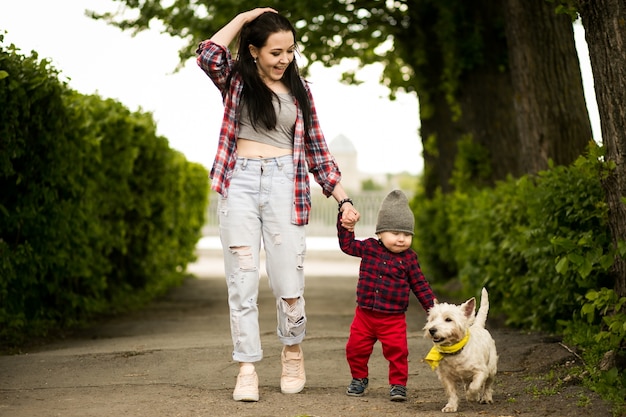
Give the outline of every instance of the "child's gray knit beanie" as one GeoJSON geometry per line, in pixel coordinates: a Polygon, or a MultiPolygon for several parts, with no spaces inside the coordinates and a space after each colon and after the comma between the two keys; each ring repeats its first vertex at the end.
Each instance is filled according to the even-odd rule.
{"type": "Polygon", "coordinates": [[[392,231],[405,232],[413,235],[415,221],[414,216],[409,206],[407,197],[401,190],[394,190],[386,196],[381,205],[378,215],[376,229],[376,233],[387,231],[392,231]]]}

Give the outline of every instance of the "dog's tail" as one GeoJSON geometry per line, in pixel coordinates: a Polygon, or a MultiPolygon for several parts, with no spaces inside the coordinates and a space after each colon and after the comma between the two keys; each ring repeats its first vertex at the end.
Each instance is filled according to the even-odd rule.
{"type": "Polygon", "coordinates": [[[480,307],[475,318],[474,325],[479,326],[484,328],[486,324],[486,321],[489,309],[489,302],[488,293],[486,289],[482,287],[480,307]]]}

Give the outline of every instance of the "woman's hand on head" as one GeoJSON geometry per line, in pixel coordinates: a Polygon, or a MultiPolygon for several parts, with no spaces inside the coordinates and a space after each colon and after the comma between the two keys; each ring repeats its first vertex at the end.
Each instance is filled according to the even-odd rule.
{"type": "Polygon", "coordinates": [[[244,20],[247,23],[255,19],[264,13],[268,12],[279,13],[275,9],[268,7],[260,7],[244,12],[240,13],[240,15],[244,20]]]}
{"type": "Polygon", "coordinates": [[[252,21],[264,13],[269,12],[278,13],[275,9],[267,7],[262,8],[258,8],[243,12],[240,13],[227,24],[219,30],[209,39],[215,43],[227,47],[231,44],[241,30],[243,26],[252,21]]]}

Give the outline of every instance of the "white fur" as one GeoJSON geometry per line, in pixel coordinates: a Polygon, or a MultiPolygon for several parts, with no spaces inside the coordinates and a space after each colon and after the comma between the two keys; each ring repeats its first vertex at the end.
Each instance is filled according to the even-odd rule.
{"type": "Polygon", "coordinates": [[[465,389],[467,400],[482,403],[493,403],[493,385],[497,370],[497,354],[495,342],[485,327],[489,305],[487,289],[483,288],[480,307],[476,315],[475,310],[476,301],[474,297],[459,305],[435,302],[434,307],[429,310],[427,322],[424,328],[424,336],[441,346],[452,346],[461,340],[469,327],[470,337],[467,343],[459,353],[453,354],[445,354],[436,370],[448,397],[448,401],[441,412],[456,412],[458,408],[457,384],[462,384],[465,389]]]}

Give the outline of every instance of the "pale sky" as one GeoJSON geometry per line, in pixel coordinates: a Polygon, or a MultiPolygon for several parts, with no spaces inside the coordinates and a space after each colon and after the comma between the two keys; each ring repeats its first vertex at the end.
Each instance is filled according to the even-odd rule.
{"type": "MultiPolygon", "coordinates": [[[[219,92],[192,59],[180,72],[172,73],[178,62],[177,51],[185,42],[154,31],[140,33],[134,37],[102,22],[84,16],[85,7],[101,12],[118,6],[111,0],[19,0],[0,0],[0,31],[5,32],[5,45],[13,43],[27,56],[34,49],[41,58],[48,58],[70,87],[84,94],[96,93],[103,97],[116,99],[132,111],[139,110],[153,113],[157,126],[157,132],[168,139],[171,147],[180,151],[189,159],[210,168],[214,157],[223,109],[219,92]]],[[[359,77],[366,82],[359,86],[346,86],[338,82],[341,70],[320,67],[314,67],[309,78],[322,127],[328,143],[341,134],[352,141],[357,150],[359,170],[371,173],[421,172],[423,166],[421,141],[418,134],[419,123],[418,104],[415,95],[400,94],[394,102],[387,99],[388,90],[377,83],[380,69],[370,68],[359,77]]],[[[590,79],[583,31],[578,27],[576,32],[581,57],[587,97],[595,136],[600,137],[592,83],[590,79]]]]}

